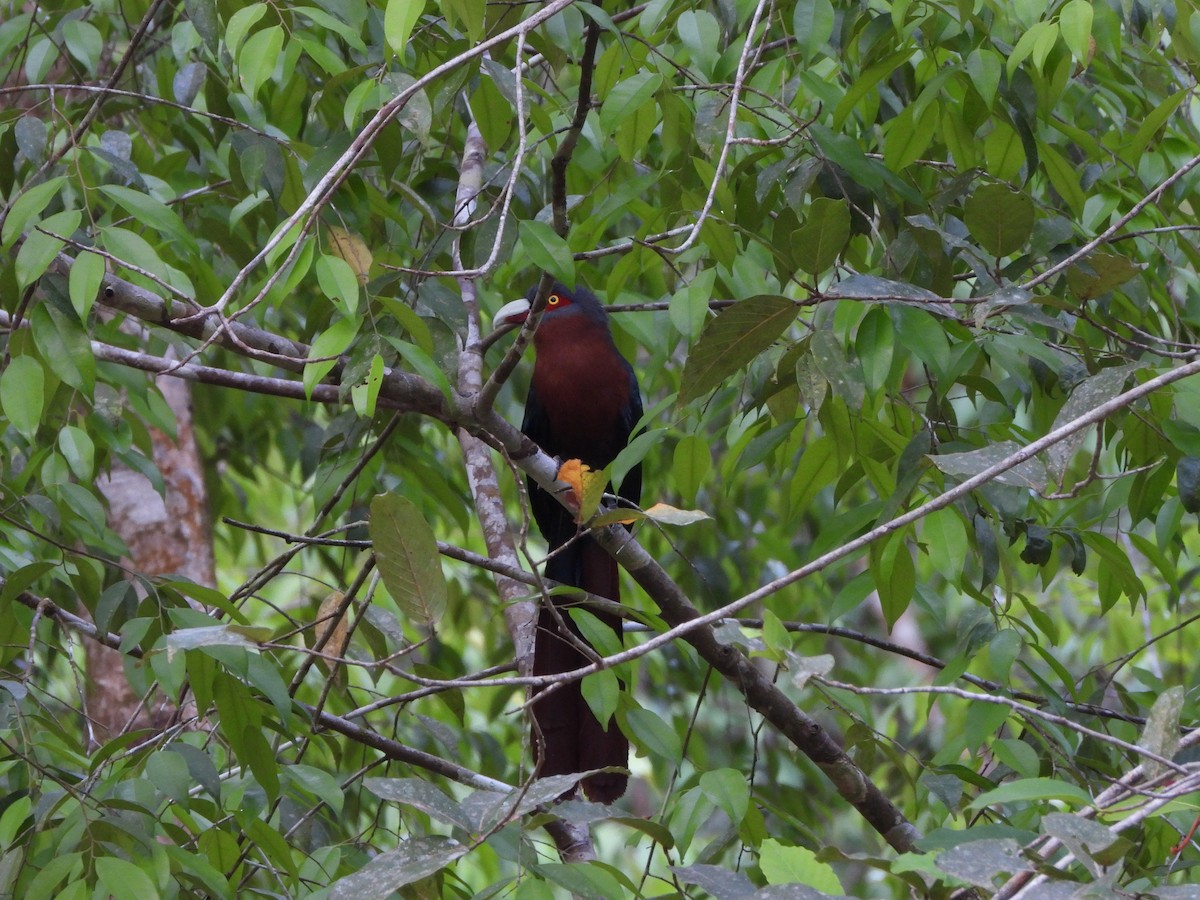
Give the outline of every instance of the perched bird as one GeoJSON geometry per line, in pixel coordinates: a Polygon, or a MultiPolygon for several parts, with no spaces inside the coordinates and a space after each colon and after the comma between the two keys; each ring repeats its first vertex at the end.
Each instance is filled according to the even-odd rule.
{"type": "MultiPolygon", "coordinates": [[[[642,415],[642,401],[633,369],[614,344],[605,311],[595,296],[581,284],[571,290],[555,282],[533,340],[536,358],[521,429],[548,454],[563,460],[578,459],[597,471],[610,464],[625,446],[642,415]]],[[[605,767],[627,767],[628,741],[613,720],[601,725],[583,697],[578,680],[534,701],[535,749],[542,776],[580,772],[605,767]]],[[[550,579],[617,602],[620,598],[617,562],[589,536],[576,537],[578,528],[570,511],[529,479],[529,494],[534,518],[551,551],[544,575],[550,579]]],[[[556,674],[585,666],[589,661],[562,631],[558,616],[544,605],[539,614],[535,645],[534,674],[556,674]]],[[[599,774],[584,780],[583,789],[589,800],[610,803],[626,791],[626,774],[599,774]]],[[[496,325],[524,323],[536,293],[535,287],[525,299],[506,304],[495,316],[496,325]]],[[[625,476],[618,494],[636,504],[641,492],[640,464],[625,476]]],[[[575,601],[568,594],[553,597],[562,620],[580,637],[565,608],[575,601]]],[[[592,611],[621,635],[621,619],[612,613],[592,611]]]]}

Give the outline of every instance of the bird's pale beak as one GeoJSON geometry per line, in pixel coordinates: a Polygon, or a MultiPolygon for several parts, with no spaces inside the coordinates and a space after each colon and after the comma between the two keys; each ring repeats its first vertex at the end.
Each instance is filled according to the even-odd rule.
{"type": "Polygon", "coordinates": [[[531,307],[530,303],[524,299],[518,299],[507,303],[498,310],[493,320],[493,328],[499,328],[523,324],[527,317],[531,307]]]}

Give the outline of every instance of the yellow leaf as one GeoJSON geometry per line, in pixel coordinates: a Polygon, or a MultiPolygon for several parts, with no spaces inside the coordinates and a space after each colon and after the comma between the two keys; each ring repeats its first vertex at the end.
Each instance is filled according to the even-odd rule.
{"type": "Polygon", "coordinates": [[[373,255],[363,240],[358,236],[336,226],[330,226],[328,230],[328,240],[331,251],[346,262],[354,272],[360,284],[367,284],[370,268],[373,261],[373,255]]]}
{"type": "MultiPolygon", "coordinates": [[[[344,593],[336,591],[327,596],[320,605],[317,616],[315,634],[318,643],[328,633],[329,637],[320,652],[326,656],[343,657],[348,643],[348,630],[344,614],[338,616],[338,611],[344,600],[344,593]]],[[[332,671],[335,664],[323,658],[318,658],[318,662],[328,671],[332,671]]]]}

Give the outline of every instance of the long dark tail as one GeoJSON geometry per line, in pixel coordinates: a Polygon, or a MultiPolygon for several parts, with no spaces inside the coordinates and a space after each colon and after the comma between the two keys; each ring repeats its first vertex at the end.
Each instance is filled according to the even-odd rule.
{"type": "MultiPolygon", "coordinates": [[[[602,726],[582,696],[579,681],[555,690],[533,704],[535,758],[541,761],[540,775],[566,774],[606,767],[625,768],[628,764],[628,741],[613,720],[602,726]]],[[[547,564],[545,576],[558,582],[577,586],[595,595],[619,602],[619,583],[617,562],[591,539],[584,537],[555,555],[547,564]]],[[[534,674],[557,674],[581,667],[589,661],[563,632],[554,614],[544,606],[540,611],[535,644],[534,674]]],[[[610,804],[625,792],[628,775],[607,773],[589,777],[583,781],[584,794],[591,800],[610,804]]],[[[562,619],[578,638],[579,633],[564,608],[576,601],[569,594],[553,597],[562,619]]],[[[591,611],[600,618],[621,635],[621,617],[599,610],[591,611]]]]}

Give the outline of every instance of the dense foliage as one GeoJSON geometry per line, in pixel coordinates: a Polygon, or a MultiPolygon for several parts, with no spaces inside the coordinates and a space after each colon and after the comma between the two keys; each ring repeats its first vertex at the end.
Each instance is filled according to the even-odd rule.
{"type": "MultiPolygon", "coordinates": [[[[1188,833],[1197,814],[1196,527],[1200,498],[1200,184],[1200,7],[1192,0],[887,2],[656,0],[629,8],[468,0],[313,0],[312,5],[146,0],[7,2],[0,13],[0,435],[0,892],[22,896],[387,896],[405,884],[418,896],[742,896],[801,883],[819,895],[944,896],[967,884],[983,895],[1192,896],[1200,850],[1188,833]],[[583,683],[596,708],[613,710],[637,749],[630,794],[612,808],[552,802],[569,784],[533,782],[511,630],[534,587],[495,576],[472,555],[539,561],[519,485],[545,458],[518,458],[515,433],[475,400],[512,340],[479,351],[479,322],[543,273],[588,284],[615,310],[610,319],[646,393],[645,430],[615,466],[646,465],[645,506],[666,503],[635,536],[700,611],[723,619],[625,658],[583,683]],[[190,378],[214,526],[217,585],[134,572],[94,482],[118,465],[160,481],[149,446],[176,425],[157,385],[171,375],[190,378]],[[139,693],[156,685],[181,711],[164,727],[97,738],[83,709],[88,642],[117,645],[139,693]],[[904,816],[888,831],[853,797],[861,782],[904,816]],[[783,723],[836,737],[848,755],[823,761],[783,723]],[[554,820],[591,828],[597,860],[562,841],[554,820]],[[699,647],[706,640],[753,665],[734,678],[699,647]],[[504,506],[480,472],[477,438],[491,445],[504,506]]],[[[627,648],[682,619],[642,574],[624,592],[637,624],[627,648]]],[[[528,362],[513,369],[495,410],[518,423],[528,362]]]]}

